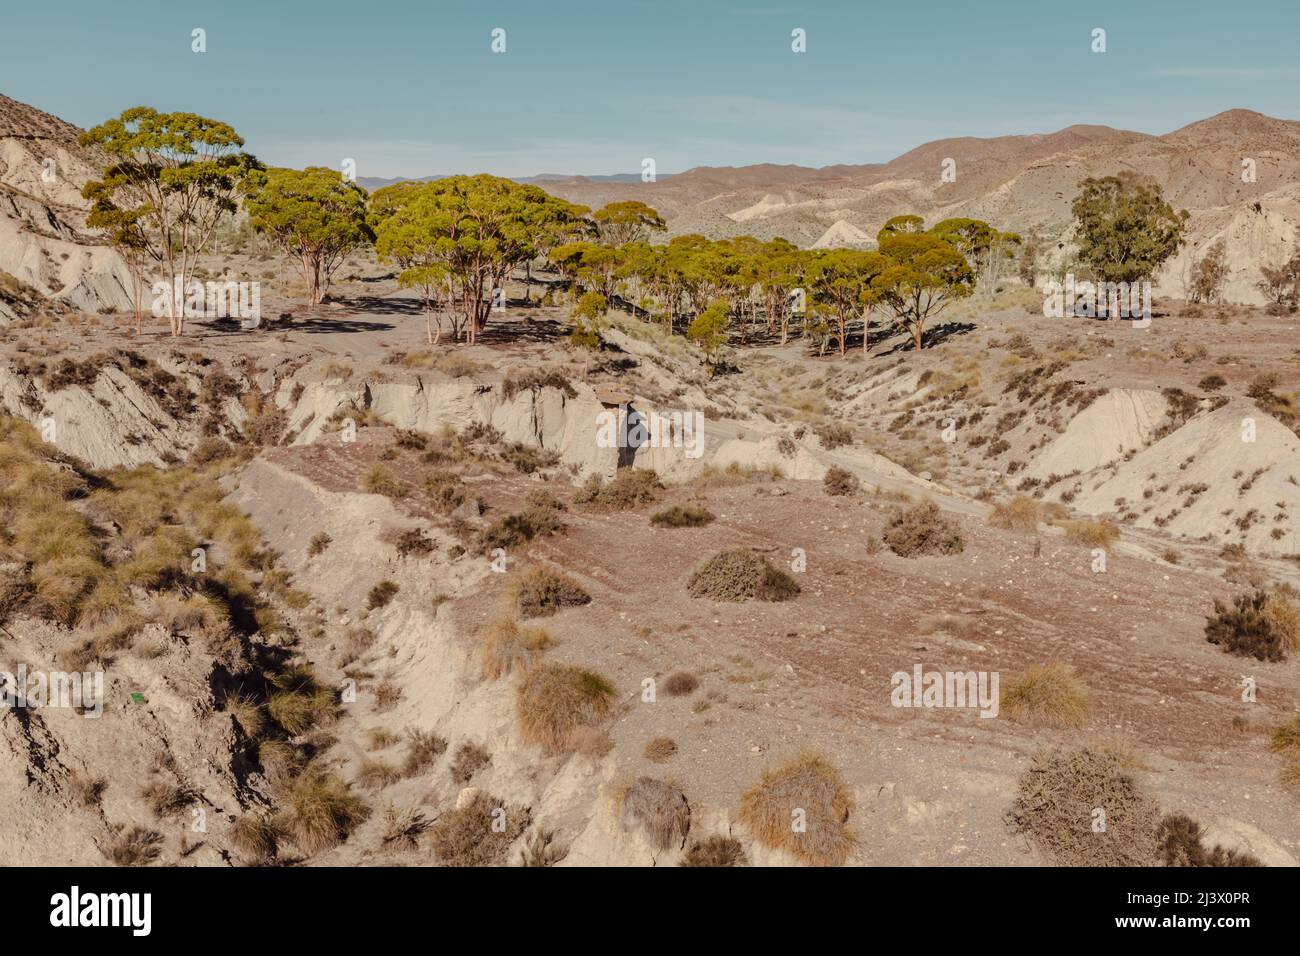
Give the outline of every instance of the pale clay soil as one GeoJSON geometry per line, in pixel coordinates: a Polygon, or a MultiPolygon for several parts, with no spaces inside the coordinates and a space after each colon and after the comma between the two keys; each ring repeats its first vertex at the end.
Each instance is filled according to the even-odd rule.
{"type": "MultiPolygon", "coordinates": [[[[1239,399],[1258,371],[1274,371],[1293,389],[1300,349],[1296,320],[1237,309],[1203,309],[1204,317],[1158,316],[1150,330],[1080,319],[1048,320],[1019,305],[991,307],[976,302],[949,319],[974,326],[915,356],[896,337],[844,356],[808,357],[797,342],[737,350],[738,374],[712,383],[681,382],[684,396],[704,395],[716,439],[750,443],[822,417],[800,404],[808,390],[822,391],[828,417],[855,425],[859,446],[847,458],[808,452],[813,478],[841,459],[870,489],[848,499],[827,497],[818,481],[787,478],[716,487],[671,480],[657,504],[611,515],[569,508],[566,534],[538,539],[510,560],[547,562],[578,578],[594,600],[543,622],[558,641],[546,658],[593,668],[614,682],[620,701],[607,757],[542,758],[520,742],[513,724],[511,682],[481,683],[474,674],[474,635],[499,609],[504,580],[475,555],[447,558],[445,521],[418,505],[360,493],[359,478],[396,436],[387,424],[363,428],[355,445],[329,439],[265,450],[231,482],[232,500],[249,513],[331,621],[326,641],[301,648],[328,675],[344,624],[364,620],[381,635],[368,671],[390,676],[404,691],[394,712],[378,714],[363,701],[344,710],[331,758],[348,778],[364,752],[362,729],[429,726],[457,744],[477,739],[494,757],[471,785],[534,809],[534,816],[573,842],[569,864],[672,862],[619,833],[604,793],[643,773],[681,783],[699,836],[732,828],[739,795],[776,761],[814,747],[841,769],[858,802],[849,823],[861,840],[856,864],[1041,864],[1045,860],[1003,821],[1030,755],[1049,745],[1116,739],[1135,751],[1164,810],[1186,812],[1210,828],[1212,837],[1286,866],[1300,858],[1297,792],[1283,787],[1266,736],[1300,702],[1300,662],[1262,663],[1226,655],[1202,636],[1211,602],[1242,590],[1223,579],[1222,539],[1200,542],[1126,520],[1104,574],[1093,573],[1091,551],[1049,527],[1025,536],[988,527],[980,488],[1008,497],[1024,475],[1006,476],[1008,461],[1027,463],[1067,426],[1077,410],[1057,407],[1006,432],[1007,452],[938,439],[942,418],[988,403],[978,434],[1020,403],[1003,389],[1010,335],[1023,332],[1042,363],[1072,352],[1066,376],[1088,389],[1188,390],[1211,372],[1228,380],[1219,394],[1239,399]],[[927,670],[998,671],[1004,682],[1029,666],[1050,661],[1070,663],[1090,690],[1092,714],[1079,732],[1028,727],[968,710],[900,710],[890,706],[890,674],[922,663],[927,670]],[[740,545],[757,548],[783,566],[796,548],[808,555],[798,599],[784,603],[720,604],[687,596],[691,570],[715,551],[740,545]],[[961,556],[908,559],[867,550],[902,493],[937,500],[958,522],[967,544],[961,556]],[[946,372],[979,355],[981,392],[917,408],[916,422],[889,429],[901,411],[924,393],[921,371],[946,372]],[[376,538],[384,527],[419,524],[442,546],[429,558],[399,558],[376,538]],[[652,529],[647,515],[669,503],[704,502],[719,520],[700,529],[652,529]],[[691,696],[640,702],[641,682],[681,668],[697,674],[702,686],[691,696]],[[364,594],[381,577],[403,585],[390,607],[365,615],[364,594]],[[650,764],[641,751],[654,736],[671,736],[679,750],[667,765],[650,764]],[[305,555],[309,538],[327,527],[336,543],[317,559],[305,555]],[[864,454],[868,448],[933,480],[917,480],[864,454]],[[1258,680],[1258,704],[1240,702],[1242,675],[1258,680]],[[1207,351],[1185,363],[1176,353],[1199,345],[1207,351]],[[845,399],[825,399],[824,374],[845,399]],[[888,384],[855,403],[876,376],[888,384]],[[1177,566],[1159,558],[1171,546],[1180,554],[1177,566]]],[[[297,381],[321,382],[313,370],[330,361],[354,369],[342,391],[385,380],[439,387],[440,374],[384,364],[386,354],[426,349],[423,319],[390,282],[351,282],[335,289],[336,302],[285,327],[246,333],[196,326],[178,343],[151,328],[139,341],[109,327],[125,317],[100,317],[94,330],[8,328],[0,342],[11,359],[19,342],[52,355],[86,356],[108,347],[201,352],[227,365],[249,354],[266,374],[289,371],[297,381]]],[[[488,366],[470,380],[488,382],[530,364],[561,367],[575,380],[616,382],[671,408],[673,367],[618,370],[568,350],[556,310],[511,307],[476,347],[455,350],[488,366]]],[[[344,845],[313,858],[319,864],[431,863],[429,851],[382,848],[376,814],[344,845]]],[[[367,795],[373,802],[449,807],[460,789],[446,774],[447,754],[425,775],[367,795]]],[[[33,829],[68,843],[90,826],[56,818],[61,796],[33,797],[30,785],[19,809],[33,829]]],[[[517,509],[538,478],[515,474],[474,483],[490,520],[517,509]]],[[[209,739],[181,750],[206,769],[217,819],[239,810],[222,784],[221,748],[209,739]]],[[[113,712],[88,732],[65,729],[64,756],[111,748],[116,722],[141,718],[113,712]]],[[[182,858],[172,831],[163,861],[182,865],[227,863],[220,824],[202,850],[182,858]]],[[[100,862],[89,841],[47,853],[33,840],[20,854],[25,862],[100,862]]],[[[185,735],[185,694],[131,734],[185,735]]],[[[1256,558],[1270,580],[1296,582],[1299,568],[1282,553],[1256,558]]],[[[165,667],[126,663],[131,680],[175,689],[165,667]]],[[[574,489],[561,466],[544,486],[566,501],[574,489]]],[[[146,820],[122,793],[105,814],[146,820]]],[[[400,452],[386,465],[419,474],[418,452],[400,452]]],[[[744,840],[757,862],[790,862],[744,840]]],[[[292,307],[264,292],[265,317],[292,307]]],[[[1294,516],[1279,522],[1294,536],[1294,516]]]]}

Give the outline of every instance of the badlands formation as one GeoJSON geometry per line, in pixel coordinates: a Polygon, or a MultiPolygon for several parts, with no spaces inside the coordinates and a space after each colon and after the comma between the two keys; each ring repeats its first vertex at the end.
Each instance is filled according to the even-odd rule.
{"type": "MultiPolygon", "coordinates": [[[[1278,866],[1300,858],[1295,790],[1270,742],[1300,700],[1297,661],[1233,657],[1205,637],[1214,606],[1257,588],[1290,594],[1300,580],[1300,440],[1296,434],[1297,320],[1245,305],[1194,308],[1165,297],[1151,325],[1042,317],[1040,296],[1013,283],[947,311],[932,346],[914,353],[902,333],[840,358],[811,355],[797,342],[743,349],[731,373],[710,377],[692,348],[629,316],[616,315],[594,357],[568,346],[569,314],[517,280],[476,346],[427,345],[418,301],[395,290],[388,266],[357,256],[321,308],[302,310],[293,286],[247,250],[214,249],[208,269],[267,276],[263,328],[198,321],[184,337],[128,334],[126,282],[109,249],[84,229],[84,203],[66,180],[94,170],[67,125],[5,99],[0,232],[0,397],[7,512],[18,535],[39,519],[8,492],[68,488],[53,511],[93,539],[95,560],[128,570],[129,634],[96,621],[37,614],[26,569],[6,553],[0,623],[6,661],[46,670],[71,662],[105,673],[102,717],[56,708],[15,709],[0,718],[0,838],[14,863],[674,865],[685,862],[1029,865],[1061,860],[1024,820],[1025,776],[1051,748],[1088,742],[1119,754],[1147,813],[1184,813],[1200,822],[1205,842],[1278,866]],[[963,709],[895,706],[890,677],[917,668],[1000,674],[1004,691],[1045,667],[1065,667],[1086,702],[1069,721],[1044,723],[1008,704],[994,717],[963,709]],[[825,846],[774,840],[753,811],[757,784],[790,763],[839,787],[825,846]],[[622,401],[643,414],[702,411],[703,449],[641,446],[627,469],[595,437],[600,416],[622,401]],[[798,585],[779,601],[717,601],[692,583],[708,556],[740,547],[798,585]],[[946,553],[910,557],[898,527],[927,500],[962,544],[946,553]],[[192,580],[144,561],[150,541],[192,543],[209,565],[192,580]],[[570,701],[578,726],[560,742],[536,713],[539,674],[543,702],[570,701]],[[534,619],[522,615],[533,573],[563,576],[534,619]],[[39,159],[52,151],[65,175],[43,183],[39,159]],[[307,811],[330,808],[323,832],[307,811]]],[[[1086,126],[1046,136],[932,144],[880,168],[693,170],[655,187],[672,232],[777,234],[840,245],[874,233],[883,209],[1057,223],[1074,182],[1117,163],[1158,165],[1193,212],[1198,243],[1229,235],[1235,288],[1247,291],[1247,263],[1293,242],[1295,187],[1264,189],[1258,199],[1196,173],[1194,159],[1230,133],[1259,143],[1260,178],[1294,179],[1284,151],[1297,126],[1236,110],[1161,138],[1086,126]],[[952,197],[920,184],[920,172],[952,153],[968,157],[952,197]]],[[[633,187],[565,181],[554,188],[584,200],[633,187]]]]}

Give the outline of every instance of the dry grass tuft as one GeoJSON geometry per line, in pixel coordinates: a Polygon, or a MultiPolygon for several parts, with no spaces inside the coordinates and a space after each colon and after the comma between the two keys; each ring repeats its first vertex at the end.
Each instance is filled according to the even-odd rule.
{"type": "Polygon", "coordinates": [[[677,745],[672,739],[665,737],[656,737],[648,741],[644,749],[644,755],[652,762],[660,764],[669,762],[677,752],[677,745]]]}
{"type": "Polygon", "coordinates": [[[820,755],[807,753],[763,774],[759,782],[743,794],[740,801],[739,818],[761,843],[771,848],[787,851],[808,864],[822,866],[840,866],[846,861],[856,845],[856,839],[846,826],[854,802],[838,771],[820,755]]]}
{"type": "Polygon", "coordinates": [[[108,860],[116,866],[128,867],[143,866],[155,861],[161,854],[163,839],[161,833],[138,826],[132,826],[129,830],[118,824],[107,845],[100,850],[108,860]]]}
{"type": "Polygon", "coordinates": [[[1060,524],[1068,540],[1092,547],[1109,548],[1120,536],[1119,528],[1111,522],[1100,520],[1079,520],[1060,524]]]}
{"type": "Polygon", "coordinates": [[[1000,711],[1014,721],[1035,725],[1048,725],[1080,728],[1086,721],[1090,706],[1087,690],[1068,665],[1056,663],[1032,667],[1007,682],[1000,695],[1000,711]]]}
{"type": "Polygon", "coordinates": [[[511,673],[525,670],[534,664],[545,650],[552,646],[554,642],[547,631],[537,626],[521,626],[513,615],[503,614],[488,624],[480,633],[480,661],[484,679],[494,680],[511,673]]]}
{"type": "Polygon", "coordinates": [[[690,827],[690,807],[683,792],[679,788],[660,780],[642,776],[624,794],[621,807],[621,823],[624,830],[643,829],[650,844],[657,850],[664,851],[673,846],[684,848],[690,827]]]}
{"type": "Polygon", "coordinates": [[[465,806],[448,811],[439,816],[429,829],[430,843],[440,864],[447,866],[469,866],[478,867],[500,865],[505,862],[510,845],[526,830],[532,819],[528,808],[509,807],[502,801],[485,793],[477,793],[465,806]]]}
{"type": "Polygon", "coordinates": [[[614,687],[601,676],[579,667],[564,665],[540,665],[525,673],[517,692],[517,713],[524,741],[540,746],[549,753],[561,753],[572,748],[574,732],[581,727],[596,727],[611,713],[614,697],[614,687]]]}
{"type": "Polygon", "coordinates": [[[1040,504],[1034,499],[1024,495],[1018,495],[1008,501],[996,503],[988,519],[988,524],[994,527],[1019,533],[1032,533],[1037,531],[1041,514],[1040,504]]]}
{"type": "Polygon", "coordinates": [[[427,769],[448,747],[447,741],[439,735],[411,728],[407,733],[407,745],[402,767],[402,775],[409,778],[418,775],[427,769]]]}
{"type": "Polygon", "coordinates": [[[491,760],[491,754],[482,746],[472,742],[466,742],[459,747],[455,753],[449,768],[451,777],[454,782],[462,784],[468,783],[474,775],[487,766],[491,760]]]}
{"type": "Polygon", "coordinates": [[[695,867],[735,867],[746,866],[748,862],[740,841],[728,836],[714,835],[692,843],[679,863],[680,866],[695,867]]]}
{"type": "Polygon", "coordinates": [[[823,488],[826,494],[832,496],[850,496],[859,492],[861,488],[859,480],[852,472],[833,465],[826,473],[823,480],[823,488]]]}
{"type": "Polygon", "coordinates": [[[683,670],[678,670],[669,674],[662,683],[662,689],[664,693],[671,697],[685,696],[694,692],[699,686],[699,680],[694,674],[683,670]]]}
{"type": "Polygon", "coordinates": [[[286,834],[300,850],[309,855],[332,847],[344,841],[348,836],[369,814],[369,809],[361,798],[353,794],[347,783],[324,771],[317,769],[308,769],[295,781],[286,798],[282,821],[286,834]]]}
{"type": "Polygon", "coordinates": [[[1226,652],[1242,656],[1253,657],[1261,661],[1279,661],[1284,660],[1290,637],[1276,622],[1276,618],[1269,608],[1272,599],[1263,590],[1256,590],[1253,594],[1245,593],[1237,595],[1231,607],[1216,599],[1214,603],[1214,615],[1208,618],[1205,630],[1206,640],[1210,643],[1222,646],[1226,652]]]}

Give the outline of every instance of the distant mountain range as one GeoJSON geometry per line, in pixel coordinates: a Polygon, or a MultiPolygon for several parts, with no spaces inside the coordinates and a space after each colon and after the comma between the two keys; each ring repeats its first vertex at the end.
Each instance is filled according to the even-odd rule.
{"type": "MultiPolygon", "coordinates": [[[[766,240],[780,235],[804,247],[868,246],[885,220],[899,214],[918,214],[930,222],[961,214],[984,219],[1005,230],[1039,234],[1051,248],[1046,270],[1061,271],[1069,251],[1070,205],[1083,178],[1130,170],[1155,178],[1174,207],[1188,210],[1187,244],[1160,274],[1156,294],[1184,296],[1193,263],[1215,239],[1224,238],[1228,251],[1228,298],[1240,302],[1259,302],[1259,265],[1283,262],[1300,239],[1300,124],[1237,108],[1160,136],[1098,126],[1072,126],[1053,133],[989,138],[964,137],[928,142],[884,164],[839,165],[820,168],[767,164],[739,167],[698,167],[645,184],[637,173],[590,176],[543,174],[518,180],[533,183],[556,195],[595,208],[609,202],[636,198],[653,206],[667,219],[669,236],[696,233],[716,238],[747,235],[766,240]],[[944,169],[956,170],[952,182],[942,179],[944,169]]],[[[0,269],[44,295],[62,298],[82,309],[123,305],[125,273],[115,255],[84,226],[86,207],[79,188],[102,164],[102,158],[76,145],[77,127],[0,94],[0,205],[0,269]],[[58,176],[50,182],[41,174],[44,159],[58,156],[58,176]]],[[[401,179],[360,178],[358,182],[371,191],[401,179]]],[[[13,313],[0,282],[0,318],[13,313]]]]}
{"type": "MultiPolygon", "coordinates": [[[[528,177],[510,177],[517,182],[545,186],[557,184],[606,183],[619,183],[628,184],[641,182],[641,175],[637,173],[623,173],[604,175],[578,176],[566,174],[546,173],[528,177]]],[[[358,177],[356,183],[369,192],[400,182],[412,181],[417,182],[427,182],[447,178],[449,173],[429,176],[412,178],[408,177],[383,178],[375,177],[358,177]]],[[[667,179],[676,174],[659,174],[658,179],[667,179]]]]}

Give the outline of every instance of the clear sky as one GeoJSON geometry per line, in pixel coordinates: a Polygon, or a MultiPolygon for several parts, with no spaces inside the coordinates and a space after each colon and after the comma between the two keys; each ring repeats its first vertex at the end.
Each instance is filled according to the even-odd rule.
{"type": "Polygon", "coordinates": [[[1235,106],[1290,119],[1300,118],[1300,0],[821,0],[502,0],[5,0],[0,13],[0,91],[85,127],[135,105],[198,112],[233,124],[259,159],[272,165],[339,165],[344,157],[356,158],[359,177],[487,171],[502,174],[639,172],[642,157],[654,157],[659,171],[766,162],[812,165],[885,161],[925,141],[949,136],[1047,132],[1077,123],[1097,123],[1159,134],[1235,106]],[[207,53],[191,53],[192,29],[206,29],[207,53]],[[1091,53],[1091,31],[1106,29],[1107,53],[1091,53]],[[791,52],[791,30],[806,30],[807,53],[791,52]],[[491,30],[506,30],[506,53],[491,52],[491,30]]]}

